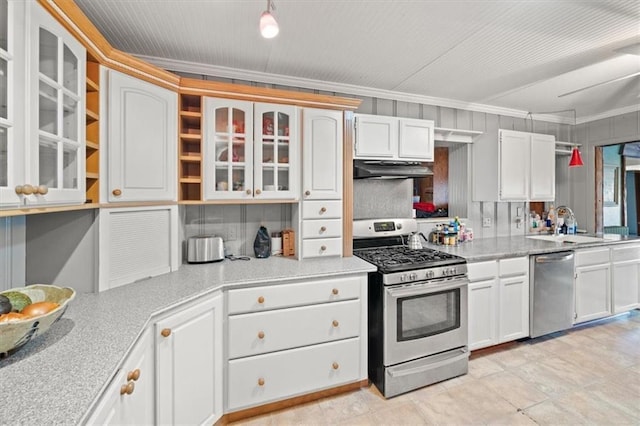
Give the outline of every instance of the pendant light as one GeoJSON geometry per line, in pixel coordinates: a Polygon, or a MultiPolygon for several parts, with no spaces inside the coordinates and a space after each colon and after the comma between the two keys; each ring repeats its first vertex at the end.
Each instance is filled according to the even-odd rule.
{"type": "Polygon", "coordinates": [[[584,164],[577,146],[574,146],[569,164],[569,167],[583,166],[584,164]]]}
{"type": "Polygon", "coordinates": [[[274,17],[271,13],[271,10],[275,10],[275,6],[272,0],[267,0],[267,9],[261,14],[259,24],[260,30],[262,37],[269,39],[275,37],[279,32],[279,27],[277,22],[274,17]]]}

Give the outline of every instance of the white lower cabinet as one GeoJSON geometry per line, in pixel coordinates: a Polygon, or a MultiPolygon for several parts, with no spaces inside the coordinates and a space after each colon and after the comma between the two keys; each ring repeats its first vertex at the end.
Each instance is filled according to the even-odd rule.
{"type": "Polygon", "coordinates": [[[151,330],[147,329],[143,333],[111,382],[87,423],[105,425],[146,425],[155,423],[155,407],[154,402],[155,378],[154,345],[151,330]]]}
{"type": "Polygon", "coordinates": [[[575,297],[575,317],[574,324],[606,317],[612,315],[611,302],[611,274],[610,251],[609,247],[601,248],[580,250],[576,251],[575,297]]]}
{"type": "Polygon", "coordinates": [[[154,330],[156,341],[157,371],[157,423],[162,424],[212,425],[222,416],[222,396],[223,382],[222,359],[222,295],[216,295],[189,307],[180,309],[155,323],[154,330]]]}
{"type": "Polygon", "coordinates": [[[529,336],[529,296],[528,257],[519,257],[493,261],[472,263],[468,264],[469,281],[469,349],[473,350],[529,336]]]}
{"type": "Polygon", "coordinates": [[[232,412],[309,393],[359,381],[367,378],[366,363],[366,290],[367,279],[365,274],[343,278],[307,280],[293,283],[232,290],[228,292],[228,318],[227,323],[228,367],[226,411],[232,412]]]}
{"type": "Polygon", "coordinates": [[[640,245],[618,247],[614,246],[611,249],[612,271],[613,301],[613,313],[615,314],[631,310],[640,307],[640,245]]]}

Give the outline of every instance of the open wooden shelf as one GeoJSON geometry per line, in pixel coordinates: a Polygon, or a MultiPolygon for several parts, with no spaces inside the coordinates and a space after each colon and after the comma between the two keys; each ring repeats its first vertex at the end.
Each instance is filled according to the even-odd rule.
{"type": "Polygon", "coordinates": [[[91,203],[99,203],[99,182],[100,144],[99,133],[100,69],[99,62],[88,53],[86,65],[86,110],[85,159],[86,202],[91,203]]]}
{"type": "Polygon", "coordinates": [[[184,94],[180,94],[179,126],[179,176],[180,190],[179,199],[182,201],[200,201],[202,196],[202,97],[198,95],[184,94]]]}

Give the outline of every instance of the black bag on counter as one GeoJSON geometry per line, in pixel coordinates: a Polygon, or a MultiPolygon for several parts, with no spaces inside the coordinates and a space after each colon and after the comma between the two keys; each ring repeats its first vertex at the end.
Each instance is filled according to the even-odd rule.
{"type": "Polygon", "coordinates": [[[254,241],[254,250],[256,258],[266,258],[270,256],[271,252],[271,239],[267,230],[264,226],[260,226],[254,241]]]}

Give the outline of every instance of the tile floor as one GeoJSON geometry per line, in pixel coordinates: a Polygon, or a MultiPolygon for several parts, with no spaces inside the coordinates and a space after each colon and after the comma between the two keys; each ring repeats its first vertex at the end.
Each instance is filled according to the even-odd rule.
{"type": "Polygon", "coordinates": [[[387,400],[373,386],[349,393],[331,397],[235,423],[245,425],[450,425],[530,425],[581,424],[604,425],[619,424],[640,425],[640,311],[636,310],[629,314],[577,327],[569,331],[499,346],[472,353],[468,374],[387,400]]]}

